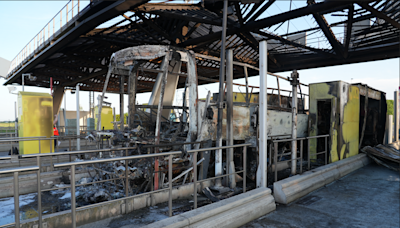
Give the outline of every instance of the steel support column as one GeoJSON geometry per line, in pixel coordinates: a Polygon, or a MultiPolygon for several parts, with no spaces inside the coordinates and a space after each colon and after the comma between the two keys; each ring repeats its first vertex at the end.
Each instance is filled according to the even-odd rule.
{"type": "Polygon", "coordinates": [[[123,131],[124,131],[124,90],[125,76],[120,76],[120,130],[123,131]]]}
{"type": "Polygon", "coordinates": [[[129,129],[133,129],[134,127],[134,122],[136,111],[136,102],[137,82],[137,70],[139,66],[139,64],[138,63],[134,63],[130,70],[129,74],[129,78],[128,83],[129,83],[128,90],[129,97],[128,108],[128,123],[129,129]]]}
{"type": "MultiPolygon", "coordinates": [[[[223,17],[222,37],[221,40],[221,59],[220,66],[219,85],[218,108],[217,132],[217,138],[216,142],[218,147],[222,147],[222,130],[223,108],[223,94],[224,90],[225,72],[225,43],[226,39],[227,21],[227,14],[228,0],[224,0],[223,17]]],[[[222,175],[222,150],[220,149],[215,152],[215,176],[222,175]]],[[[216,178],[215,185],[217,186],[221,186],[221,180],[216,178]]]]}
{"type": "MultiPolygon", "coordinates": [[[[233,146],[233,49],[228,49],[226,55],[226,86],[227,90],[226,97],[226,104],[227,102],[226,109],[227,107],[226,116],[226,146],[233,146]]],[[[226,155],[227,161],[226,160],[227,168],[227,172],[231,174],[235,172],[235,167],[233,158],[234,158],[233,148],[229,148],[227,151],[227,157],[226,155]]],[[[230,175],[228,179],[230,189],[231,188],[236,188],[235,175],[230,175]]]]}
{"type": "Polygon", "coordinates": [[[295,140],[297,137],[297,93],[298,79],[299,75],[296,70],[294,70],[291,75],[292,95],[292,137],[293,141],[291,143],[291,160],[292,158],[291,165],[291,174],[294,175],[296,174],[297,154],[297,141],[295,140]]]}
{"type": "Polygon", "coordinates": [[[259,104],[259,163],[257,173],[257,187],[267,187],[267,71],[268,73],[267,66],[268,59],[267,46],[267,41],[261,41],[259,45],[259,66],[260,68],[259,73],[260,81],[259,104]]]}
{"type": "Polygon", "coordinates": [[[59,112],[61,105],[64,94],[64,87],[59,86],[54,88],[53,97],[53,115],[57,115],[59,112]]]}
{"type": "Polygon", "coordinates": [[[76,85],[76,110],[77,108],[76,115],[76,125],[77,141],[77,150],[80,150],[80,140],[79,135],[80,137],[80,113],[79,96],[79,91],[80,89],[79,85],[76,85]]]}

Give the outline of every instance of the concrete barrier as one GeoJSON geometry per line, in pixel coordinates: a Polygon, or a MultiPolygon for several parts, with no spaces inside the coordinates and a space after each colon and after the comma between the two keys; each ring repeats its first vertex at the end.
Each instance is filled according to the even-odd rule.
{"type": "Polygon", "coordinates": [[[400,150],[400,140],[393,142],[389,145],[391,146],[398,150],[400,150]]]}
{"type": "Polygon", "coordinates": [[[305,172],[302,174],[296,175],[274,183],[273,187],[275,202],[283,204],[288,204],[308,194],[313,191],[322,187],[354,171],[366,165],[370,162],[368,157],[364,154],[358,154],[358,155],[348,158],[323,166],[317,168],[313,170],[305,172]]]}
{"type": "Polygon", "coordinates": [[[197,209],[147,225],[146,228],[152,228],[165,227],[169,228],[192,227],[238,227],[275,210],[276,208],[275,202],[270,189],[266,188],[258,188],[256,189],[203,207],[197,209]]]}
{"type": "MultiPolygon", "coordinates": [[[[77,226],[78,226],[120,215],[125,214],[126,207],[129,212],[146,207],[153,206],[160,203],[167,202],[169,198],[167,188],[164,192],[158,192],[135,197],[125,200],[124,198],[92,205],[91,207],[77,208],[76,218],[77,226]],[[127,207],[124,205],[127,203],[127,207]]],[[[67,210],[65,211],[59,212],[47,215],[43,215],[42,222],[49,228],[68,228],[72,227],[71,210],[67,210]]],[[[172,195],[173,200],[190,197],[193,192],[193,183],[188,183],[177,188],[173,188],[172,195]]],[[[21,228],[28,228],[37,227],[38,222],[37,217],[33,219],[25,220],[21,223],[21,228]]],[[[206,181],[197,186],[199,191],[203,188],[213,185],[213,181],[206,181]]]]}

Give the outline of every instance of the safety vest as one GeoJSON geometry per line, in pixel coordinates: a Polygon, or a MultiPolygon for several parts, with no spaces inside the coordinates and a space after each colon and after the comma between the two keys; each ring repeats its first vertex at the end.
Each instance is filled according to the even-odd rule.
{"type": "Polygon", "coordinates": [[[59,136],[59,132],[57,128],[54,126],[53,130],[54,134],[54,136],[59,136]]]}

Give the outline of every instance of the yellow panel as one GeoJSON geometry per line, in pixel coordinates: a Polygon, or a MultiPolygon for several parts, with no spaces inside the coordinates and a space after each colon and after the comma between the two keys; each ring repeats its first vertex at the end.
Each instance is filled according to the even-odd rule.
{"type": "MultiPolygon", "coordinates": [[[[53,136],[53,108],[52,95],[44,93],[26,92],[19,92],[18,99],[18,110],[19,116],[18,131],[20,137],[31,137],[44,136],[49,137],[53,136]]],[[[20,150],[20,154],[30,154],[39,153],[39,141],[21,141],[19,144],[20,150]]],[[[51,140],[41,140],[40,146],[41,148],[40,153],[47,153],[55,151],[53,147],[55,141],[51,140]],[[52,151],[50,151],[50,142],[51,146],[52,151]]]]}
{"type": "MultiPolygon", "coordinates": [[[[112,125],[113,119],[113,111],[111,107],[107,106],[103,106],[102,108],[101,117],[101,129],[108,130],[112,130],[113,128],[113,123],[112,125]]],[[[95,126],[97,129],[98,113],[98,108],[96,105],[95,110],[95,126]]]]}
{"type": "Polygon", "coordinates": [[[356,86],[350,86],[348,96],[348,100],[344,108],[343,120],[342,129],[343,143],[342,148],[346,145],[348,146],[347,153],[342,152],[344,149],[341,150],[341,159],[353,156],[358,154],[359,138],[359,118],[360,114],[359,88],[356,86]]]}
{"type": "MultiPolygon", "coordinates": [[[[317,106],[318,100],[331,100],[332,110],[334,113],[334,117],[331,117],[330,138],[330,162],[334,162],[358,154],[359,130],[359,109],[360,105],[359,100],[360,91],[357,86],[353,86],[341,81],[333,82],[310,84],[310,110],[309,121],[310,119],[309,132],[310,136],[314,136],[319,134],[317,128],[318,119],[317,106]]],[[[317,139],[312,139],[310,142],[310,159],[316,159],[315,155],[317,143],[317,139]]]]}
{"type": "MultiPolygon", "coordinates": [[[[233,102],[244,102],[242,103],[246,102],[246,93],[233,92],[233,102]]],[[[249,93],[250,103],[258,103],[258,96],[260,95],[256,94],[249,93]]]]}

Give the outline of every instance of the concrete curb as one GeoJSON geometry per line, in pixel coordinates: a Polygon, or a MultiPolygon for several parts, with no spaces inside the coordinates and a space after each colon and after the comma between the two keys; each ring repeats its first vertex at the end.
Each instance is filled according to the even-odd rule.
{"type": "Polygon", "coordinates": [[[367,154],[358,154],[358,155],[335,162],[298,175],[293,176],[277,182],[275,182],[273,187],[274,191],[274,197],[276,202],[283,204],[288,204],[306,195],[311,192],[324,186],[356,170],[370,163],[370,161],[366,155],[367,154]]]}
{"type": "Polygon", "coordinates": [[[266,214],[275,210],[276,208],[275,202],[270,189],[266,188],[258,188],[256,189],[215,203],[197,209],[147,225],[146,228],[151,228],[166,227],[170,228],[187,227],[237,227],[245,224],[266,214]]]}

